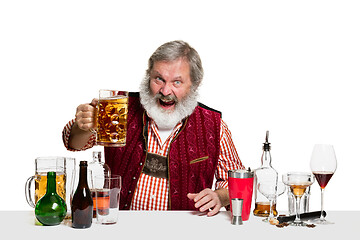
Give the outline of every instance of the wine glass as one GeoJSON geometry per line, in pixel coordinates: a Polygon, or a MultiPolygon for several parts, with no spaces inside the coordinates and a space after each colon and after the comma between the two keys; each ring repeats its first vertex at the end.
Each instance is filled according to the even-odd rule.
{"type": "Polygon", "coordinates": [[[275,201],[276,203],[276,198],[285,192],[285,186],[282,182],[268,181],[263,181],[265,182],[260,182],[257,187],[261,194],[262,194],[269,200],[270,204],[270,212],[268,217],[263,220],[264,222],[268,222],[275,217],[273,213],[273,208],[275,201]]]}
{"type": "Polygon", "coordinates": [[[316,144],[313,149],[310,164],[311,170],[320,186],[321,192],[321,215],[320,219],[315,220],[314,222],[320,224],[333,224],[325,219],[323,209],[324,190],[329,181],[335,172],[337,167],[337,162],[334,149],[332,145],[326,144],[316,144]]]}
{"type": "Polygon", "coordinates": [[[291,192],[294,196],[296,201],[296,216],[294,221],[289,225],[296,226],[306,226],[305,222],[301,221],[300,216],[300,200],[301,198],[304,194],[308,186],[309,187],[314,181],[314,177],[311,173],[295,172],[289,172],[291,173],[284,174],[283,177],[283,181],[286,185],[290,187],[291,192]]]}

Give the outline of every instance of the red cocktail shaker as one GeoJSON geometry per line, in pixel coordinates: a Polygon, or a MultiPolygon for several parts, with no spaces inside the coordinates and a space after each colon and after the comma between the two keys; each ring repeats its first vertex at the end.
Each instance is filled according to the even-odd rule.
{"type": "Polygon", "coordinates": [[[254,172],[240,169],[236,170],[229,170],[228,173],[228,183],[230,202],[230,207],[232,208],[231,199],[237,198],[238,199],[243,199],[242,210],[242,220],[245,221],[249,219],[250,212],[251,208],[253,189],[254,176],[254,172]]]}

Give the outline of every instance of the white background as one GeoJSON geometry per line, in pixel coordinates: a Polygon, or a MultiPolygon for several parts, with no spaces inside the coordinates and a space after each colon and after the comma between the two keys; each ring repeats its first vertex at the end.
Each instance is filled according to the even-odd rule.
{"type": "MultiPolygon", "coordinates": [[[[76,1],[29,1],[5,0],[0,2],[0,31],[1,127],[0,210],[31,210],[24,198],[24,185],[27,178],[34,173],[34,159],[39,156],[61,155],[74,157],[78,160],[90,160],[92,150],[79,153],[68,152],[63,146],[61,136],[64,125],[74,117],[76,107],[96,97],[99,89],[104,88],[137,91],[146,68],[148,58],[157,47],[168,41],[180,39],[189,42],[199,53],[202,59],[205,75],[200,91],[200,102],[222,111],[224,119],[231,129],[236,147],[244,164],[253,168],[259,167],[266,129],[270,131],[270,140],[272,147],[273,166],[282,174],[288,171],[310,171],[309,164],[312,148],[315,143],[330,143],[334,145],[338,161],[338,169],[325,190],[325,210],[359,210],[358,174],[360,169],[359,90],[357,82],[360,78],[360,1],[320,1],[314,0],[293,1],[289,0],[247,1],[157,1],[76,1]]],[[[312,191],[310,206],[311,210],[320,210],[320,189],[315,181],[312,191]]],[[[285,210],[287,201],[285,195],[279,198],[278,208],[285,210]]]]}

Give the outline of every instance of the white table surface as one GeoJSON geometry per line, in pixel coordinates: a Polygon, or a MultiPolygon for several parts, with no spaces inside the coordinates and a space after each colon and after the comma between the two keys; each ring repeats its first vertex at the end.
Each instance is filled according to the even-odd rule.
{"type": "Polygon", "coordinates": [[[294,227],[290,226],[281,228],[262,222],[262,218],[251,216],[249,220],[245,221],[243,225],[237,226],[231,225],[229,212],[223,211],[212,217],[208,217],[197,212],[185,211],[120,211],[118,223],[114,225],[101,225],[94,222],[90,228],[86,229],[74,229],[69,226],[70,222],[55,226],[41,226],[35,225],[35,217],[33,211],[0,211],[0,223],[1,235],[5,237],[21,237],[21,239],[45,239],[45,236],[51,237],[46,239],[103,239],[101,240],[112,239],[130,240],[137,239],[168,239],[222,239],[226,240],[233,239],[272,239],[276,238],[283,239],[313,239],[317,238],[326,239],[359,239],[360,229],[360,211],[333,211],[327,212],[327,219],[336,223],[335,224],[323,226],[319,225],[314,228],[300,227],[294,227]]]}

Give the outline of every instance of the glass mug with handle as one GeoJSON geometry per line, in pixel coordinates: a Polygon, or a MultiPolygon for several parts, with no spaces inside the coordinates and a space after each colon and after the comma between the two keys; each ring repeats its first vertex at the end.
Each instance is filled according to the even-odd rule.
{"type": "Polygon", "coordinates": [[[56,190],[58,195],[63,198],[66,202],[68,207],[70,206],[70,191],[65,190],[70,188],[70,184],[71,182],[67,179],[70,179],[75,165],[75,158],[59,157],[39,157],[35,159],[35,174],[27,179],[25,186],[25,196],[28,203],[31,207],[35,208],[36,204],[40,198],[44,196],[46,192],[47,182],[47,172],[56,172],[56,190]],[[32,186],[35,182],[35,193],[33,193],[32,186]]]}
{"type": "Polygon", "coordinates": [[[99,100],[97,106],[97,113],[96,124],[97,128],[95,132],[97,137],[97,145],[100,145],[110,147],[121,147],[126,145],[127,122],[128,108],[128,92],[124,91],[112,90],[99,90],[99,100]]]}

